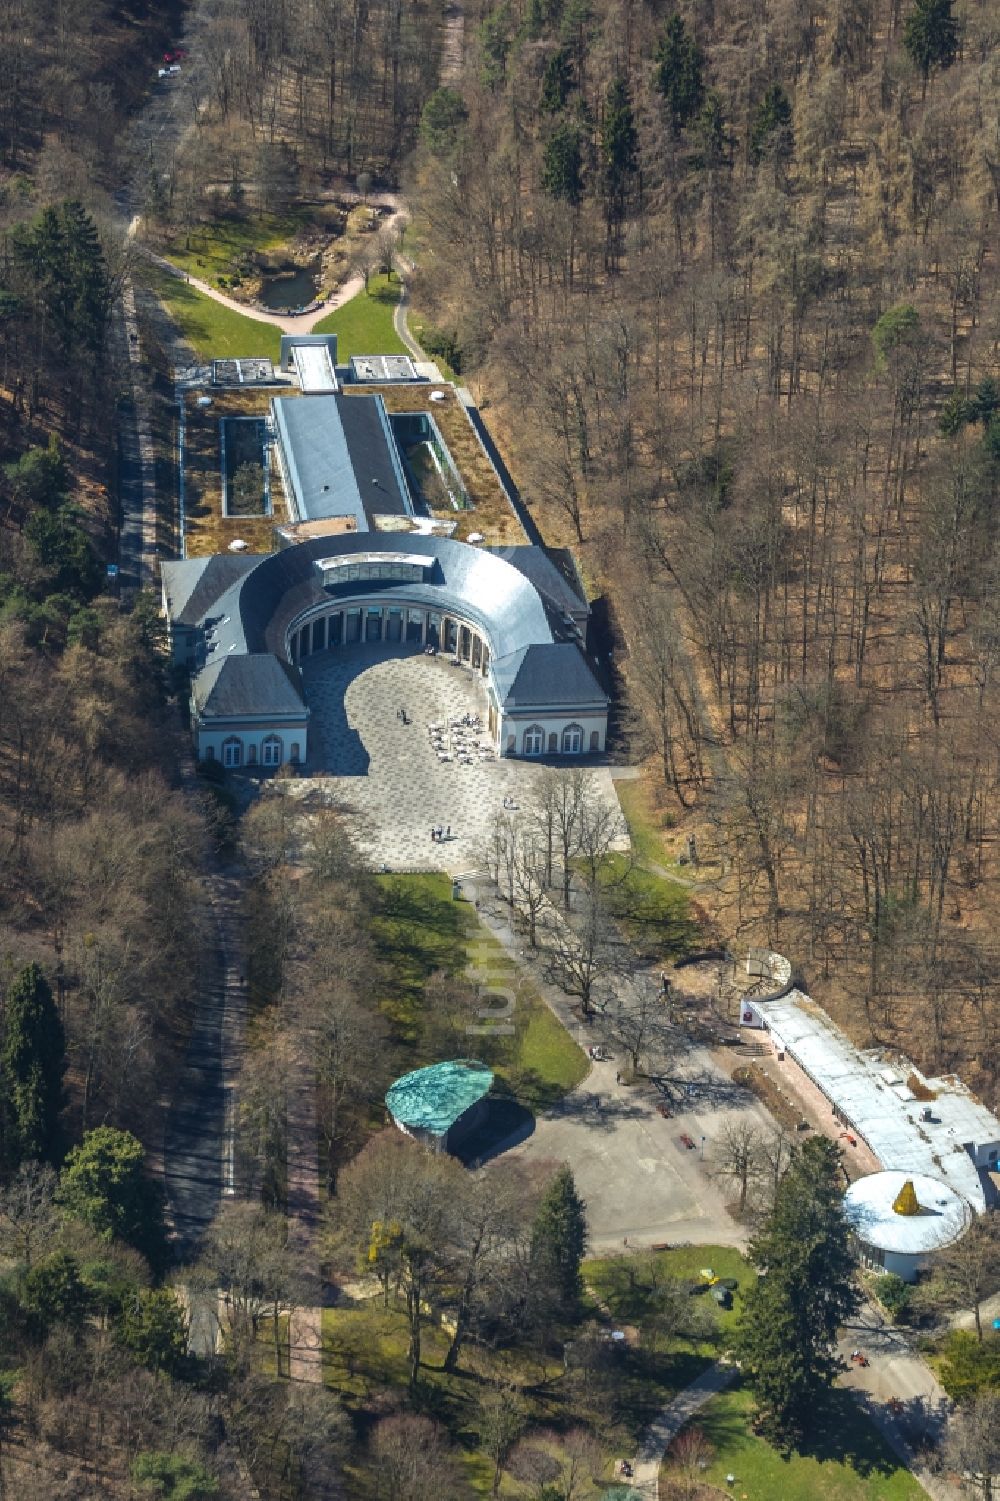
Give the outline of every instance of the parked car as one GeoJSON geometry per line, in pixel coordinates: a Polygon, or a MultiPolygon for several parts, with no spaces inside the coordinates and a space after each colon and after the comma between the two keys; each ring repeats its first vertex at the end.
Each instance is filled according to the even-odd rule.
{"type": "Polygon", "coordinates": [[[685,1132],[680,1135],[679,1140],[681,1144],[688,1150],[693,1150],[696,1146],[695,1140],[689,1133],[685,1132]]]}
{"type": "Polygon", "coordinates": [[[663,1100],[657,1102],[657,1112],[664,1118],[671,1118],[673,1114],[672,1108],[663,1100]]]}
{"type": "Polygon", "coordinates": [[[711,1289],[713,1299],[719,1307],[728,1310],[733,1306],[733,1301],[732,1292],[720,1283],[711,1289]]]}

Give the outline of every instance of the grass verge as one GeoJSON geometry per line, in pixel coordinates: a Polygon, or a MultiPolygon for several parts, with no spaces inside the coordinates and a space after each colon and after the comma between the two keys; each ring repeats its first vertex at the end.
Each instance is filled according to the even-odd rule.
{"type": "Polygon", "coordinates": [[[673,815],[662,812],[654,806],[651,789],[646,781],[638,778],[633,780],[618,780],[615,786],[622,812],[626,820],[635,855],[642,863],[655,865],[671,871],[680,871],[675,858],[667,848],[664,835],[673,825],[673,815]]]}
{"type": "Polygon", "coordinates": [[[236,312],[202,293],[185,281],[155,267],[145,265],[142,271],[143,279],[157,295],[184,338],[199,359],[266,357],[277,363],[280,349],[280,329],[236,312]]]}
{"type": "Polygon", "coordinates": [[[809,1451],[785,1457],[751,1431],[750,1420],[752,1397],[748,1390],[737,1388],[714,1398],[694,1420],[716,1451],[703,1478],[741,1501],[850,1501],[916,1501],[926,1493],[899,1462],[847,1391],[832,1389],[824,1408],[816,1414],[809,1451]],[[736,1485],[726,1486],[726,1475],[736,1475],[736,1485]]]}
{"type": "Polygon", "coordinates": [[[652,962],[673,962],[690,952],[699,943],[699,930],[690,913],[688,890],[670,878],[649,870],[637,863],[629,867],[626,856],[614,854],[605,859],[599,876],[610,912],[645,958],[652,962]]]}
{"type": "Polygon", "coordinates": [[[336,333],[338,340],[337,360],[342,363],[357,354],[407,354],[407,349],[394,329],[393,316],[401,294],[400,283],[383,275],[370,277],[368,291],[362,291],[316,325],[314,333],[336,333]]]}
{"type": "Polygon", "coordinates": [[[585,1055],[480,921],[470,904],[452,899],[450,877],[434,874],[377,877],[380,900],[374,923],[375,940],[383,968],[382,1008],[393,1026],[410,1069],[438,1060],[440,1055],[427,1045],[424,1011],[424,984],[435,971],[466,977],[485,991],[504,994],[514,999],[509,1032],[493,1031],[455,1039],[456,1046],[464,1042],[466,1051],[483,1057],[497,1076],[499,1090],[532,1111],[544,1109],[580,1082],[589,1068],[585,1055]]]}

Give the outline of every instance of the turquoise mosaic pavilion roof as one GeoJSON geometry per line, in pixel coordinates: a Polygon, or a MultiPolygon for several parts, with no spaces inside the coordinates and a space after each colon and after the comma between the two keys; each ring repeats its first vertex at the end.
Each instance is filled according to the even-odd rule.
{"type": "Polygon", "coordinates": [[[390,1086],[385,1098],[387,1107],[398,1125],[442,1135],[472,1106],[489,1092],[493,1083],[493,1073],[484,1065],[474,1060],[444,1061],[407,1073],[390,1086]]]}

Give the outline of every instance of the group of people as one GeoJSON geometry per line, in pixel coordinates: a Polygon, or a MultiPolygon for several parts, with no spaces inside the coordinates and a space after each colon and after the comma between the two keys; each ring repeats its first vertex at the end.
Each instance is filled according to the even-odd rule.
{"type": "Polygon", "coordinates": [[[451,825],[445,826],[438,825],[431,828],[431,838],[432,842],[441,842],[450,841],[451,837],[451,825]]]}
{"type": "Polygon", "coordinates": [[[411,721],[404,706],[397,709],[396,719],[405,725],[411,724],[411,721]]]}
{"type": "Polygon", "coordinates": [[[503,799],[503,809],[506,811],[516,811],[518,808],[518,803],[513,797],[506,795],[503,799]]]}

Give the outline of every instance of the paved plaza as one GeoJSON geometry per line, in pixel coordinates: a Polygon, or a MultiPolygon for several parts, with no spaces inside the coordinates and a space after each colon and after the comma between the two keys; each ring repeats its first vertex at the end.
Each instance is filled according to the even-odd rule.
{"type": "MultiPolygon", "coordinates": [[[[309,776],[289,789],[304,794],[323,788],[332,803],[345,810],[359,845],[373,863],[397,870],[447,870],[458,873],[482,866],[491,822],[507,797],[524,804],[540,771],[537,763],[475,756],[469,765],[454,754],[448,761],[440,760],[427,726],[443,725],[446,743],[450,721],[478,713],[484,726],[479,734],[466,733],[466,741],[488,743],[486,687],[481,675],[442,656],[426,657],[420,648],[381,643],[319,653],[303,661],[303,685],[311,713],[309,776]],[[450,827],[450,837],[440,844],[431,840],[431,827],[450,827]],[[400,721],[399,710],[405,710],[410,723],[400,721]]],[[[617,809],[617,799],[607,767],[592,768],[595,789],[617,809]]]]}

